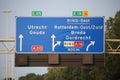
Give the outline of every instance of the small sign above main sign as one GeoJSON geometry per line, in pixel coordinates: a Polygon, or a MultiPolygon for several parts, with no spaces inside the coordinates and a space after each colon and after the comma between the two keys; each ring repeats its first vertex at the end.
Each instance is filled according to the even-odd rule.
{"type": "Polygon", "coordinates": [[[32,16],[42,16],[42,11],[32,11],[32,16]]]}
{"type": "Polygon", "coordinates": [[[54,53],[58,53],[62,54],[65,53],[69,53],[74,54],[74,53],[78,54],[83,53],[96,53],[94,54],[103,53],[104,51],[104,17],[17,17],[16,20],[16,53],[54,53]]]}
{"type": "Polygon", "coordinates": [[[83,14],[83,12],[81,11],[73,11],[72,15],[75,16],[82,16],[83,14]]]}
{"type": "Polygon", "coordinates": [[[88,17],[89,14],[87,10],[85,11],[74,11],[72,12],[72,16],[81,16],[88,17]]]}

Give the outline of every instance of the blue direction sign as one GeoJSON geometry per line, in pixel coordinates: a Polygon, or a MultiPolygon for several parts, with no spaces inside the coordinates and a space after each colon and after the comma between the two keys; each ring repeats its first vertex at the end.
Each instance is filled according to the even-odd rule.
{"type": "Polygon", "coordinates": [[[104,17],[16,17],[16,53],[32,53],[58,53],[62,54],[65,53],[69,53],[74,54],[74,53],[78,54],[83,53],[96,53],[96,54],[105,52],[104,51],[104,17]]]}

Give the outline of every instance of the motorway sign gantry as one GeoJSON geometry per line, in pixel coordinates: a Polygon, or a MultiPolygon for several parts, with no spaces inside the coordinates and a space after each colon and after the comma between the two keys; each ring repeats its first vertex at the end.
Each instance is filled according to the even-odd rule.
{"type": "Polygon", "coordinates": [[[20,54],[31,53],[29,54],[36,53],[45,53],[66,54],[74,54],[89,53],[93,53],[97,54],[105,52],[104,51],[104,17],[16,17],[16,53],[22,53],[20,54]]]}

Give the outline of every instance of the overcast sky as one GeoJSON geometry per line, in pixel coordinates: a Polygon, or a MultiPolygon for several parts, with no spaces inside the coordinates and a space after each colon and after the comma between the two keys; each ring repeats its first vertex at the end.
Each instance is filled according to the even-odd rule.
{"type": "MultiPolygon", "coordinates": [[[[72,16],[72,11],[73,11],[80,10],[78,11],[88,10],[89,12],[89,16],[93,16],[91,17],[98,16],[105,16],[105,20],[109,18],[110,17],[114,17],[115,13],[119,10],[120,10],[120,0],[0,0],[0,39],[7,39],[7,33],[9,39],[14,38],[15,38],[15,16],[31,16],[31,12],[35,10],[39,10],[43,12],[43,16],[46,17],[65,17],[72,16]],[[12,12],[8,14],[3,13],[4,10],[11,10],[12,12]],[[8,32],[6,32],[7,27],[6,27],[8,24],[8,32]]],[[[32,67],[26,68],[17,68],[19,67],[15,68],[15,79],[18,79],[19,76],[24,75],[27,73],[32,72],[38,73],[42,74],[47,72],[47,68],[45,67],[38,67],[30,68],[32,67]]],[[[0,79],[2,79],[5,75],[5,55],[1,55],[0,53],[0,79]]],[[[0,49],[2,46],[0,42],[0,44],[0,49]]],[[[11,59],[11,56],[10,57],[11,59]]]]}

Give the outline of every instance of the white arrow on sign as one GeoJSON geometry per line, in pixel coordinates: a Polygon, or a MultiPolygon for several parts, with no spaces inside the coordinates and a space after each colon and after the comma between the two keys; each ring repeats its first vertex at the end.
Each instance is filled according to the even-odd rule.
{"type": "Polygon", "coordinates": [[[56,45],[54,41],[56,37],[53,33],[51,37],[52,39],[52,50],[53,52],[56,46],[61,44],[61,41],[57,41],[56,45]]]}
{"type": "Polygon", "coordinates": [[[89,43],[86,49],[87,53],[88,51],[90,46],[94,46],[95,42],[96,41],[91,41],[90,44],[89,43]]]}
{"type": "Polygon", "coordinates": [[[22,43],[23,35],[21,34],[19,35],[20,41],[20,51],[22,51],[22,43]]]}

